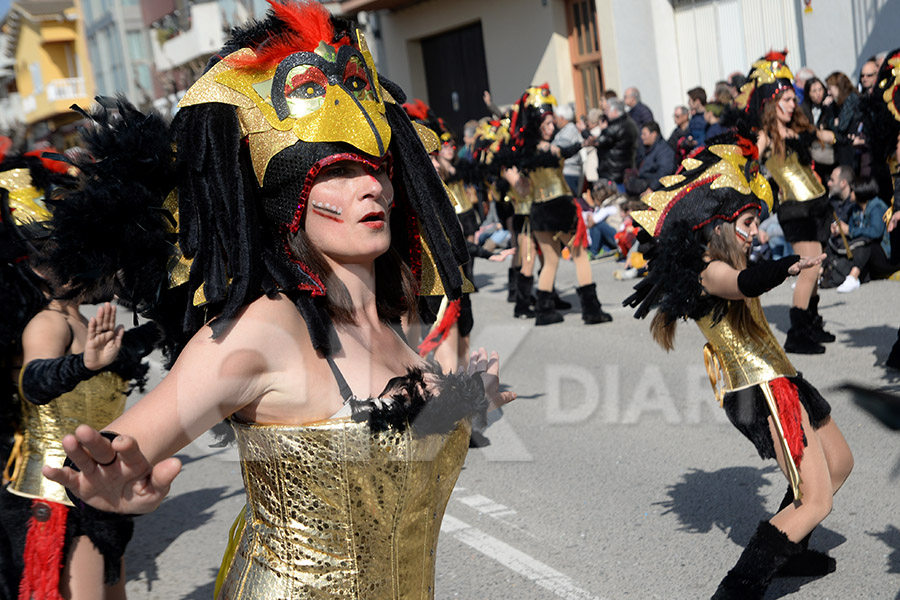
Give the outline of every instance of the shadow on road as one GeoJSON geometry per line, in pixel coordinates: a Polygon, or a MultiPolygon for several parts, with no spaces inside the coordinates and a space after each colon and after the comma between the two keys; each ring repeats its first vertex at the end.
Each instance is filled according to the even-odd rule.
{"type": "MultiPolygon", "coordinates": [[[[143,516],[135,520],[135,532],[126,552],[125,561],[128,581],[146,578],[148,591],[152,591],[153,583],[159,580],[159,568],[156,561],[169,545],[186,532],[199,528],[209,521],[214,515],[213,507],[219,502],[236,495],[243,495],[243,488],[232,492],[226,487],[219,487],[190,492],[170,497],[154,512],[143,516]]],[[[211,588],[205,598],[213,597],[211,588]]]]}
{"type": "Polygon", "coordinates": [[[900,529],[893,525],[888,525],[884,532],[866,532],[871,536],[876,538],[884,543],[892,551],[887,559],[888,567],[886,572],[894,574],[900,573],[900,529]]]}

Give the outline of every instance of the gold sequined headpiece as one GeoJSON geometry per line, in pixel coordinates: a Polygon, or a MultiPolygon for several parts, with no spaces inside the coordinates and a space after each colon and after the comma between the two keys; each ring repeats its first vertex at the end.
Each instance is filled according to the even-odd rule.
{"type": "Polygon", "coordinates": [[[752,64],[746,83],[741,87],[739,95],[735,100],[735,104],[749,115],[753,124],[758,125],[760,117],[764,104],[784,89],[792,88],[794,78],[792,73],[785,63],[787,51],[779,52],[771,52],[752,64]]]}
{"type": "Polygon", "coordinates": [[[679,173],[659,179],[664,187],[645,198],[644,202],[650,206],[649,210],[631,212],[632,219],[654,237],[659,237],[666,226],[676,222],[688,223],[695,231],[715,220],[733,221],[743,212],[751,208],[761,210],[763,201],[771,208],[773,200],[771,189],[766,179],[760,174],[755,154],[756,146],[744,137],[734,140],[734,136],[730,136],[734,143],[715,143],[683,161],[679,173]]]}

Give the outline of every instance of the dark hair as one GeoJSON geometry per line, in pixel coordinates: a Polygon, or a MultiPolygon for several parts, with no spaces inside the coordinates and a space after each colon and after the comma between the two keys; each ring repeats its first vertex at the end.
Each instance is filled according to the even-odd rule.
{"type": "MultiPolygon", "coordinates": [[[[392,245],[387,252],[374,260],[376,288],[376,302],[378,314],[382,321],[389,323],[399,322],[402,317],[406,316],[412,321],[416,316],[416,301],[418,290],[414,275],[392,245]]],[[[356,324],[353,303],[345,286],[334,274],[321,252],[312,245],[305,234],[292,236],[289,243],[291,252],[297,260],[309,267],[318,278],[326,284],[326,310],[335,324],[356,324]]]]}
{"type": "Polygon", "coordinates": [[[868,177],[857,179],[850,184],[851,190],[857,203],[865,203],[878,196],[878,186],[874,178],[868,177]]]}
{"type": "Polygon", "coordinates": [[[603,96],[607,99],[616,98],[617,94],[614,90],[608,89],[603,92],[603,96]]]}
{"type": "Polygon", "coordinates": [[[699,100],[705,106],[707,102],[707,96],[706,92],[703,88],[698,86],[687,91],[688,97],[692,100],[699,100]]]}
{"type": "Polygon", "coordinates": [[[813,105],[810,94],[813,84],[814,86],[816,83],[821,84],[825,92],[826,97],[829,93],[827,87],[821,80],[816,77],[812,77],[806,81],[804,86],[803,91],[804,98],[802,104],[812,109],[813,105]]]}
{"type": "Polygon", "coordinates": [[[747,78],[741,73],[736,73],[731,76],[729,80],[729,84],[733,87],[739,90],[747,82],[747,78]]]}
{"type": "MultiPolygon", "coordinates": [[[[781,88],[771,99],[766,100],[763,106],[761,119],[762,127],[771,140],[773,152],[781,157],[785,157],[785,142],[779,132],[777,121],[776,107],[781,98],[788,90],[793,91],[792,87],[781,88]]],[[[810,122],[803,111],[797,107],[792,114],[791,120],[786,126],[796,132],[814,132],[815,128],[810,122]]]]}
{"type": "Polygon", "coordinates": [[[856,182],[856,174],[854,169],[849,165],[840,164],[834,167],[840,171],[839,177],[848,183],[852,191],[853,186],[856,182]]]}
{"type": "Polygon", "coordinates": [[[660,128],[657,122],[652,120],[642,125],[642,128],[645,128],[652,133],[660,134],[660,128]]]}
{"type": "Polygon", "coordinates": [[[848,97],[857,93],[857,91],[848,77],[843,72],[835,71],[826,78],[826,82],[828,86],[835,85],[838,89],[838,96],[834,98],[834,100],[837,106],[842,106],[848,97]]]}

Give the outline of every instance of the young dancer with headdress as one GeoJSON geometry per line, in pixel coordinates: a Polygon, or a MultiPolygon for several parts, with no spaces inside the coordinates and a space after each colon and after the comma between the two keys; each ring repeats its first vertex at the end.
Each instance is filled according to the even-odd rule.
{"type": "MultiPolygon", "coordinates": [[[[498,357],[476,352],[463,372],[444,376],[424,363],[397,330],[416,308],[416,289],[440,281],[451,301],[461,296],[461,265],[468,257],[454,210],[411,122],[401,108],[403,92],[377,74],[363,37],[344,22],[333,20],[317,1],[284,4],[272,3],[266,19],[238,29],[205,73],[187,92],[170,130],[121,104],[118,119],[100,110],[89,147],[97,162],[86,170],[81,198],[86,205],[119,207],[119,218],[133,229],[159,233],[168,246],[146,265],[95,246],[109,269],[89,274],[71,263],[70,286],[89,286],[98,275],[130,294],[135,305],[166,322],[167,308],[185,316],[168,339],[177,358],[164,381],[110,426],[112,442],[87,426],[63,440],[74,468],[44,469],[45,474],[97,509],[141,514],[157,508],[181,466],[172,454],[225,417],[236,435],[248,501],[217,585],[216,598],[311,597],[432,599],[436,548],[441,518],[466,454],[471,421],[515,396],[498,390],[498,357]],[[105,196],[101,184],[116,170],[115,183],[129,185],[128,194],[105,196]]],[[[72,223],[67,235],[77,236],[84,228],[72,223]]]]}
{"type": "MultiPolygon", "coordinates": [[[[785,62],[785,53],[773,52],[754,63],[737,103],[743,106],[751,125],[759,128],[757,142],[761,163],[777,185],[779,192],[776,211],[786,239],[798,253],[804,256],[818,256],[830,234],[829,229],[832,217],[825,187],[812,168],[811,146],[814,141],[834,145],[836,133],[813,126],[799,107],[793,85],[793,77],[785,62]]],[[[784,346],[785,351],[793,353],[814,354],[826,352],[823,343],[835,341],[835,336],[825,330],[817,308],[819,299],[817,292],[818,269],[806,269],[799,274],[794,290],[790,319],[791,324],[784,346]]]]}
{"type": "Polygon", "coordinates": [[[661,179],[664,187],[644,200],[651,208],[630,215],[654,240],[648,275],[625,302],[637,308],[636,317],[643,318],[656,307],[651,326],[653,337],[664,349],[672,349],[678,319],[694,319],[708,341],[704,349],[704,358],[716,395],[734,426],[753,443],[762,458],[775,458],[791,484],[779,510],[769,521],[762,521],[738,561],[723,580],[712,598],[761,598],[775,574],[824,575],[835,569],[834,559],[807,548],[811,532],[831,511],[833,497],[853,468],[851,452],[831,416],[829,403],[795,370],[774,337],[762,310],[758,296],[805,270],[815,270],[823,258],[792,255],[775,262],[749,267],[747,258],[763,202],[771,203],[771,189],[758,171],[756,144],[733,135],[709,141],[710,145],[684,161],[678,174],[661,179]]]}
{"type": "Polygon", "coordinates": [[[107,303],[99,308],[96,316],[88,321],[79,310],[80,301],[91,300],[53,287],[54,263],[47,260],[52,210],[76,180],[66,173],[69,166],[46,153],[35,152],[22,156],[9,156],[0,165],[0,246],[2,250],[2,290],[3,410],[16,424],[16,442],[4,473],[5,488],[0,493],[0,535],[6,538],[0,546],[0,598],[125,598],[122,555],[134,529],[129,517],[108,514],[71,502],[62,486],[41,476],[43,464],[61,468],[65,455],[60,439],[83,422],[102,429],[122,413],[131,379],[142,385],[147,368],[140,360],[153,349],[155,325],[146,325],[127,332],[115,325],[115,309],[107,303]]]}
{"type": "MultiPolygon", "coordinates": [[[[539,277],[535,309],[536,325],[547,325],[564,321],[557,309],[554,288],[555,279],[564,246],[570,246],[578,284],[576,291],[581,303],[583,321],[588,325],[611,321],[612,317],[602,310],[592,278],[589,257],[586,250],[587,237],[577,204],[562,174],[562,164],[566,156],[578,151],[580,147],[561,149],[551,145],[555,130],[553,109],[556,102],[547,85],[527,89],[520,100],[510,124],[510,148],[514,157],[516,170],[507,169],[512,189],[516,189],[519,195],[527,195],[530,206],[527,223],[539,246],[543,263],[539,277]]],[[[523,263],[522,273],[527,272],[523,263]]],[[[522,296],[526,290],[523,285],[522,296]]]]}

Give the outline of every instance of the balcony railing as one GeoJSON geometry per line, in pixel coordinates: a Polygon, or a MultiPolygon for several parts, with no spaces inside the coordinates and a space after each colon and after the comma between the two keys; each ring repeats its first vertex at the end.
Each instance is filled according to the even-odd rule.
{"type": "Polygon", "coordinates": [[[71,100],[84,98],[86,94],[84,78],[80,77],[59,79],[48,82],[46,86],[46,94],[47,100],[51,102],[59,100],[71,100]]]}

